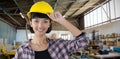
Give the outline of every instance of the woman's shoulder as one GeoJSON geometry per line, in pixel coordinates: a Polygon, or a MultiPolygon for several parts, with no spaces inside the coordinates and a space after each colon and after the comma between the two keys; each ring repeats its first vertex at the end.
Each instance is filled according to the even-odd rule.
{"type": "Polygon", "coordinates": [[[23,48],[28,47],[30,46],[29,41],[26,41],[22,43],[19,47],[19,48],[23,48]]]}
{"type": "Polygon", "coordinates": [[[67,42],[72,40],[66,40],[61,38],[57,38],[55,39],[49,39],[49,42],[56,43],[62,43],[67,42]]]}

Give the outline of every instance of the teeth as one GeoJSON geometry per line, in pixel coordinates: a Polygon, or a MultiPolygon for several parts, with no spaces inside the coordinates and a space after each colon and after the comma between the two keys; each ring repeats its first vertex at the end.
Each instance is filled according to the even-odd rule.
{"type": "Polygon", "coordinates": [[[40,32],[44,30],[42,29],[37,30],[40,32]]]}
{"type": "Polygon", "coordinates": [[[40,30],[38,31],[42,31],[44,30],[40,30]]]}

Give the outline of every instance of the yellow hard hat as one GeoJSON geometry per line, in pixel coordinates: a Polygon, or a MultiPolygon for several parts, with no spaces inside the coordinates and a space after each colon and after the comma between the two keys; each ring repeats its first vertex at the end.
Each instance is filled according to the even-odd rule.
{"type": "Polygon", "coordinates": [[[42,14],[52,13],[53,12],[53,8],[46,2],[44,1],[40,1],[32,5],[32,8],[31,6],[29,13],[28,11],[27,15],[30,20],[31,15],[30,14],[31,12],[44,13],[42,14]]]}

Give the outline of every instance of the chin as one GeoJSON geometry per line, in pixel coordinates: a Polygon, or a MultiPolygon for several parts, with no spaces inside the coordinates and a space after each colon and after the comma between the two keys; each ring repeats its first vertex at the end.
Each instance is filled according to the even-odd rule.
{"type": "Polygon", "coordinates": [[[36,32],[40,35],[45,35],[47,33],[45,32],[36,32]]]}

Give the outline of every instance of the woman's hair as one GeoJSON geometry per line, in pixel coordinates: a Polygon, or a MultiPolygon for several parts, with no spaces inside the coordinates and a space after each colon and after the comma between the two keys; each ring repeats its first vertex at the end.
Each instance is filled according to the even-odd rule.
{"type": "MultiPolygon", "coordinates": [[[[41,13],[33,12],[31,12],[31,16],[30,21],[32,21],[32,19],[37,18],[48,18],[46,19],[50,20],[50,26],[47,31],[46,33],[49,33],[51,31],[52,27],[51,19],[45,14],[41,13]]],[[[29,29],[31,33],[34,33],[33,28],[30,26],[28,26],[29,29]]]]}

